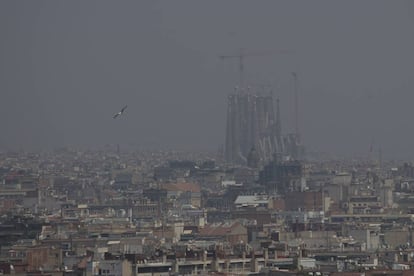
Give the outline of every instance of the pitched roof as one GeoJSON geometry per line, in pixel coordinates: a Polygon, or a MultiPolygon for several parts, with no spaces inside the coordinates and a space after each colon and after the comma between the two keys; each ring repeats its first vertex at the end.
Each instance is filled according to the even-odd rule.
{"type": "Polygon", "coordinates": [[[236,221],[236,222],[227,223],[213,224],[206,225],[204,228],[200,229],[199,234],[202,236],[224,236],[229,233],[231,233],[233,229],[239,225],[240,223],[236,221]]]}
{"type": "Polygon", "coordinates": [[[185,192],[189,191],[194,193],[196,192],[200,192],[201,190],[200,185],[195,183],[167,183],[162,185],[164,189],[165,189],[168,191],[180,191],[185,192]]]}

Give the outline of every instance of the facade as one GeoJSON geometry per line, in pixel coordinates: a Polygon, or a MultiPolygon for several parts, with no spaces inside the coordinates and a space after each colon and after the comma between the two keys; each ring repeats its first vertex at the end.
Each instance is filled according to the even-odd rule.
{"type": "Polygon", "coordinates": [[[98,275],[103,275],[124,276],[131,276],[132,274],[132,267],[130,263],[128,261],[124,260],[102,260],[100,261],[96,261],[90,262],[88,267],[86,273],[87,276],[98,275]]]}
{"type": "Polygon", "coordinates": [[[276,153],[294,160],[302,159],[304,155],[305,151],[301,141],[299,133],[293,133],[282,136],[281,118],[280,113],[279,100],[276,98],[276,111],[274,108],[274,100],[272,95],[260,95],[252,93],[245,93],[242,91],[236,91],[235,93],[228,96],[227,116],[225,146],[225,161],[230,164],[247,165],[254,168],[258,167],[258,161],[265,163],[271,161],[276,153]]]}
{"type": "Polygon", "coordinates": [[[266,190],[270,193],[276,193],[281,195],[285,195],[289,192],[300,192],[304,191],[306,184],[305,178],[303,176],[303,166],[301,162],[297,161],[287,161],[279,162],[278,160],[269,162],[260,172],[259,175],[259,182],[265,186],[266,190]]]}
{"type": "Polygon", "coordinates": [[[225,158],[228,163],[237,164],[246,164],[248,155],[252,148],[255,148],[259,156],[262,161],[268,161],[272,159],[272,154],[283,150],[282,147],[281,126],[278,108],[277,109],[277,116],[275,116],[273,98],[271,95],[264,96],[260,95],[237,92],[228,96],[227,119],[225,151],[225,158]]]}
{"type": "Polygon", "coordinates": [[[217,224],[212,224],[200,229],[199,236],[209,239],[219,239],[224,240],[233,245],[239,244],[240,242],[247,243],[248,239],[247,238],[247,228],[240,224],[240,223],[236,221],[234,222],[223,223],[217,224]]]}

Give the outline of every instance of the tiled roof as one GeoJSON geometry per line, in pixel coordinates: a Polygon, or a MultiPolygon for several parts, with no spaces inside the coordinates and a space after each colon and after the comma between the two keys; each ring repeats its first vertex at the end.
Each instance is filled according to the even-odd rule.
{"type": "Polygon", "coordinates": [[[199,234],[202,236],[224,236],[229,233],[231,233],[233,228],[239,225],[239,223],[238,222],[234,222],[232,223],[226,223],[214,224],[208,225],[201,229],[200,228],[199,234]]]}

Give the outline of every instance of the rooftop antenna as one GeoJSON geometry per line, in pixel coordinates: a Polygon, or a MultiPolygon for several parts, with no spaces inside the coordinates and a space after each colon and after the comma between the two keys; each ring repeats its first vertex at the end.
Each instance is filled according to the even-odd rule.
{"type": "Polygon", "coordinates": [[[379,174],[383,173],[382,172],[382,164],[383,162],[382,149],[383,148],[379,147],[378,152],[378,158],[379,174]]]}
{"type": "Polygon", "coordinates": [[[293,83],[294,101],[294,109],[295,129],[295,133],[298,137],[299,136],[299,132],[298,115],[299,111],[298,100],[298,94],[297,81],[298,79],[297,74],[296,72],[292,72],[293,79],[293,83]]]}

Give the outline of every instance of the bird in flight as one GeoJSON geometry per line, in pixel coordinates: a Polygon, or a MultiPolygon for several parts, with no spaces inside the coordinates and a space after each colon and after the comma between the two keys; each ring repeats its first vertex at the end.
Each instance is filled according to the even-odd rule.
{"type": "Polygon", "coordinates": [[[113,115],[113,119],[115,119],[119,116],[122,115],[125,110],[126,110],[127,106],[126,104],[120,111],[113,115]]]}

